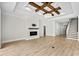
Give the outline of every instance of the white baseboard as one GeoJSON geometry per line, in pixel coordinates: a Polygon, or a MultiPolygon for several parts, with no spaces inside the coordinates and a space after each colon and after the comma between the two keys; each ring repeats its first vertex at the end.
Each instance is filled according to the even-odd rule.
{"type": "Polygon", "coordinates": [[[50,36],[55,37],[57,35],[47,35],[45,36],[50,36]]]}
{"type": "Polygon", "coordinates": [[[28,40],[37,39],[35,38],[27,38],[29,39],[23,38],[19,38],[17,39],[13,39],[5,41],[2,41],[2,43],[7,43],[16,41],[23,40],[28,40]]]}
{"type": "Polygon", "coordinates": [[[77,40],[79,39],[70,38],[66,38],[66,39],[77,40]]]}
{"type": "Polygon", "coordinates": [[[15,41],[24,40],[27,38],[19,38],[17,39],[13,39],[5,41],[2,41],[2,43],[7,43],[15,41]]]}
{"type": "Polygon", "coordinates": [[[79,39],[78,40],[79,42],[79,39]]]}

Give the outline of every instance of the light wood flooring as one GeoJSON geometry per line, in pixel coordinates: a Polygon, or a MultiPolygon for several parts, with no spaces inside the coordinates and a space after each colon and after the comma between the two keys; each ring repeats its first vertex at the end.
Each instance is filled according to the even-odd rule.
{"type": "Polygon", "coordinates": [[[30,40],[22,40],[14,42],[10,42],[10,43],[3,44],[3,48],[1,49],[0,50],[0,55],[3,56],[78,56],[79,54],[79,42],[75,40],[66,39],[62,36],[59,36],[55,37],[51,37],[41,38],[30,40]]]}

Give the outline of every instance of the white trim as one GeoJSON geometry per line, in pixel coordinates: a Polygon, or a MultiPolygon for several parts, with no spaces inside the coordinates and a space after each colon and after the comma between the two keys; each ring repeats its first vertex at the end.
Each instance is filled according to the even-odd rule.
{"type": "Polygon", "coordinates": [[[79,39],[71,38],[65,38],[68,39],[77,40],[79,39]]]}
{"type": "Polygon", "coordinates": [[[79,42],[79,39],[78,40],[79,42]]]}
{"type": "Polygon", "coordinates": [[[50,36],[55,37],[57,35],[47,35],[45,36],[50,36]]]}
{"type": "Polygon", "coordinates": [[[2,41],[2,43],[7,43],[17,41],[21,40],[25,40],[27,38],[21,38],[17,39],[13,39],[5,41],[2,41]]]}

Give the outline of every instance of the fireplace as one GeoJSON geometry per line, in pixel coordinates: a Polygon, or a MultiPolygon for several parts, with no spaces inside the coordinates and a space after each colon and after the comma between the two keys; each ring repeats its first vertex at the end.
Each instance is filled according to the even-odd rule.
{"type": "Polygon", "coordinates": [[[37,31],[31,31],[30,34],[30,36],[36,36],[37,35],[37,31]]]}
{"type": "Polygon", "coordinates": [[[32,39],[39,38],[39,28],[38,24],[34,24],[34,23],[28,28],[29,30],[29,39],[32,39]]]}

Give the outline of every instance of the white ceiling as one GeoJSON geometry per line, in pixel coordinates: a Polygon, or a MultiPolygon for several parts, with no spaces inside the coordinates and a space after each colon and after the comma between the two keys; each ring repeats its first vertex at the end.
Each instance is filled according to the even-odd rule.
{"type": "MultiPolygon", "coordinates": [[[[35,7],[32,6],[27,3],[29,2],[0,2],[0,8],[1,6],[3,13],[4,11],[7,12],[18,12],[18,11],[22,13],[26,13],[27,12],[32,15],[36,15],[50,19],[48,18],[51,18],[52,19],[61,17],[62,16],[68,15],[73,13],[74,12],[78,14],[79,14],[79,7],[78,9],[79,3],[65,2],[55,2],[53,5],[56,7],[60,6],[62,9],[61,11],[60,9],[61,15],[56,15],[55,13],[55,16],[47,15],[44,16],[42,13],[44,11],[40,11],[36,13],[35,12],[35,7]]],[[[37,4],[42,5],[40,2],[37,2],[37,4]]],[[[48,9],[48,8],[47,7],[47,9],[48,9]]],[[[25,15],[26,17],[26,14],[25,15]]]]}
{"type": "MultiPolygon", "coordinates": [[[[10,12],[15,10],[16,12],[16,9],[20,10],[18,9],[26,10],[26,12],[29,11],[27,12],[31,12],[35,13],[35,10],[36,8],[28,4],[28,2],[1,2],[0,5],[2,9],[3,10],[9,12],[10,12]]],[[[55,16],[47,15],[45,15],[45,17],[50,18],[50,17],[54,17],[62,15],[69,14],[73,12],[71,5],[71,3],[69,2],[56,2],[52,4],[52,5],[56,7],[60,6],[62,10],[58,10],[60,11],[60,15],[57,15],[54,11],[55,16]]],[[[43,16],[43,11],[40,11],[36,13],[39,14],[37,15],[43,16]]],[[[42,5],[42,3],[38,2],[36,2],[37,4],[42,5]]],[[[51,10],[47,7],[44,8],[49,10],[51,10]]]]}
{"type": "Polygon", "coordinates": [[[0,7],[3,12],[5,11],[6,12],[13,12],[14,9],[16,4],[15,2],[0,2],[0,7]]]}
{"type": "MultiPolygon", "coordinates": [[[[61,10],[59,10],[60,14],[61,15],[57,15],[54,11],[53,14],[54,12],[54,16],[52,16],[48,14],[43,15],[43,11],[36,12],[37,14],[41,16],[45,16],[47,18],[59,16],[67,14],[73,13],[73,12],[70,2],[55,2],[50,5],[53,5],[55,7],[61,7],[61,10]]],[[[32,10],[29,10],[35,12],[35,10],[36,8],[30,5],[26,5],[28,6],[25,8],[30,8],[32,10]]],[[[41,5],[43,4],[39,2],[35,2],[39,5],[41,5]]],[[[46,7],[45,8],[45,9],[50,10],[50,8],[46,7]]]]}

